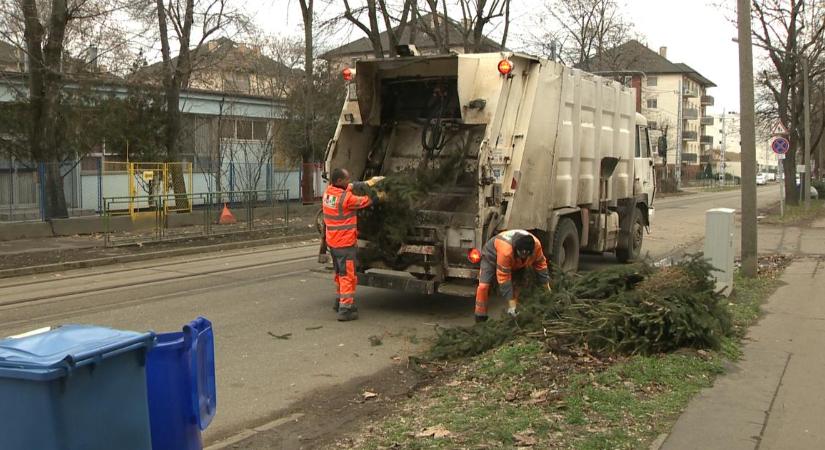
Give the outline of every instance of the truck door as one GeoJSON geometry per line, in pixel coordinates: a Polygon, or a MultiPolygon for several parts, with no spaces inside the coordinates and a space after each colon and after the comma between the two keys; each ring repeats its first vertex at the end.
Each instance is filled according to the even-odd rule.
{"type": "Polygon", "coordinates": [[[636,148],[634,162],[634,194],[637,195],[647,194],[649,205],[652,205],[655,192],[655,178],[653,160],[651,152],[647,126],[636,126],[636,148]]]}

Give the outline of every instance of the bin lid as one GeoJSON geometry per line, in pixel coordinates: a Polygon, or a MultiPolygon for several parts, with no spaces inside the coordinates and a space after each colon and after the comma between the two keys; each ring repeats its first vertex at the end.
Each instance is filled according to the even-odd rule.
{"type": "Polygon", "coordinates": [[[60,326],[49,331],[20,338],[11,338],[0,340],[0,378],[13,378],[46,381],[66,376],[75,368],[98,362],[134,350],[151,347],[154,343],[155,335],[151,332],[141,333],[88,325],[72,325],[60,326]]]}

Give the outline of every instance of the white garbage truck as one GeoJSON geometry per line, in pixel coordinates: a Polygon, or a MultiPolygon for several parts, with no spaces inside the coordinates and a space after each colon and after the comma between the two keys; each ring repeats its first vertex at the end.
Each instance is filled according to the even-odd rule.
{"type": "Polygon", "coordinates": [[[326,151],[325,174],[337,167],[347,168],[354,180],[409,172],[426,164],[434,166],[460,158],[461,172],[449,183],[432,188],[416,213],[416,222],[398,252],[405,255],[402,267],[364,251],[370,244],[371,235],[359,233],[359,284],[428,294],[437,293],[470,295],[478,273],[481,247],[495,234],[506,229],[527,229],[539,236],[552,267],[570,272],[578,269],[580,253],[613,254],[620,263],[639,259],[644,235],[652,221],[655,179],[646,118],[637,113],[635,91],[615,81],[529,55],[508,52],[497,53],[407,57],[357,61],[355,68],[344,69],[348,92],[337,129],[326,151]]]}

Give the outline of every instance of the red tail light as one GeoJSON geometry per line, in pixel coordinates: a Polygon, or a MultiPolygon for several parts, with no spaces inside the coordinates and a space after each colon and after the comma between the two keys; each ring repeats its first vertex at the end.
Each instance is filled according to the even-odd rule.
{"type": "Polygon", "coordinates": [[[344,80],[346,81],[350,81],[353,79],[355,72],[354,70],[348,67],[347,67],[343,69],[342,74],[344,80]]]}
{"type": "Polygon", "coordinates": [[[510,74],[513,68],[512,64],[509,60],[505,59],[502,59],[498,64],[498,70],[502,75],[506,75],[510,74]]]}
{"type": "Polygon", "coordinates": [[[478,249],[472,248],[468,253],[468,259],[471,263],[476,264],[477,264],[481,261],[482,257],[481,253],[478,249]]]}

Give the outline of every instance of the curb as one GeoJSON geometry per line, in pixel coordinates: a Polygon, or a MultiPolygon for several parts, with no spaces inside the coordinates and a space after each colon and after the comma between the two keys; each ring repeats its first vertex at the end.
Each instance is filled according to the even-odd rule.
{"type": "Polygon", "coordinates": [[[239,443],[259,433],[265,432],[291,422],[296,422],[305,415],[302,413],[293,413],[291,415],[277,419],[252,429],[247,429],[225,439],[205,447],[204,450],[222,450],[239,443]]]}
{"type": "Polygon", "coordinates": [[[0,279],[21,276],[69,270],[74,269],[86,268],[164,258],[222,251],[277,244],[293,241],[317,239],[317,233],[282,236],[256,240],[242,241],[211,245],[204,245],[200,246],[144,253],[123,255],[85,260],[67,262],[0,270],[0,279]]]}

